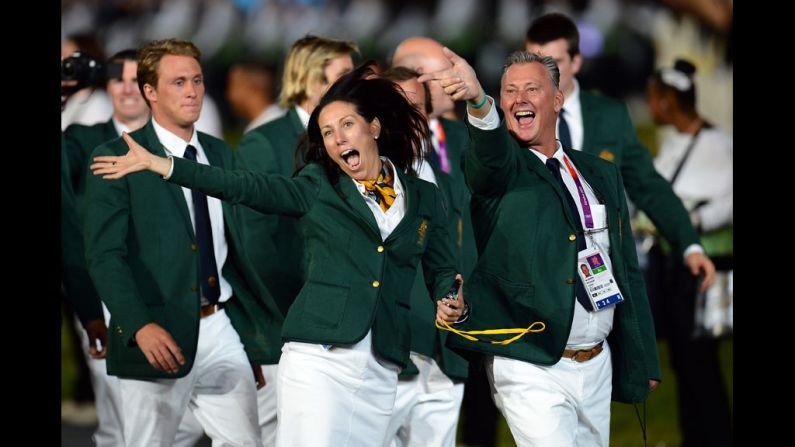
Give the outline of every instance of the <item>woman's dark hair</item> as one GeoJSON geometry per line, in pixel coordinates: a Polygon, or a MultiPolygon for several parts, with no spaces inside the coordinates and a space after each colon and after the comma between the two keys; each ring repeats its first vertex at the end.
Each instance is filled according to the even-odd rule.
{"type": "Polygon", "coordinates": [[[690,62],[684,59],[677,59],[673,68],[663,68],[656,71],[653,78],[661,92],[673,94],[684,111],[691,112],[695,112],[695,106],[696,96],[694,80],[693,78],[697,68],[690,62]]]}
{"type": "Polygon", "coordinates": [[[335,181],[339,174],[340,168],[329,156],[325,148],[318,122],[319,113],[330,103],[340,101],[352,104],[356,110],[368,123],[377,117],[381,125],[380,137],[376,140],[379,154],[390,159],[398,169],[410,175],[416,176],[415,163],[421,156],[423,141],[429,141],[429,129],[426,119],[408,101],[401,92],[398,85],[388,80],[378,78],[374,69],[375,61],[366,61],[351,72],[338,79],[323,96],[310,116],[306,136],[299,144],[302,164],[317,163],[323,166],[330,180],[335,181]]]}

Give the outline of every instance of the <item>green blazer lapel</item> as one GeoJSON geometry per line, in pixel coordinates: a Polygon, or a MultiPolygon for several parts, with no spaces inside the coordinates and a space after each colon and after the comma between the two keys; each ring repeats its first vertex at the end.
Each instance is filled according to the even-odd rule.
{"type": "Polygon", "coordinates": [[[568,191],[563,191],[559,185],[558,181],[536,155],[525,149],[525,157],[529,160],[528,165],[529,169],[533,171],[543,179],[551,184],[563,205],[564,213],[570,225],[574,228],[578,227],[575,222],[566,201],[567,200],[564,194],[568,194],[568,191]]]}
{"type": "Polygon", "coordinates": [[[365,225],[373,231],[377,235],[380,241],[380,231],[371,210],[367,205],[364,199],[350,177],[344,173],[340,171],[335,188],[341,192],[344,202],[348,204],[353,214],[365,222],[365,225]]]}
{"type": "MultiPolygon", "coordinates": [[[[175,206],[181,216],[186,229],[192,237],[195,237],[194,230],[185,198],[181,187],[175,184],[163,181],[164,187],[167,188],[175,202],[175,206]]],[[[163,157],[167,156],[164,147],[156,135],[151,119],[142,130],[145,141],[139,143],[156,155],[163,157]]]]}
{"type": "Polygon", "coordinates": [[[299,136],[306,131],[294,106],[287,112],[287,116],[291,125],[291,128],[296,136],[299,136]]]}
{"type": "Polygon", "coordinates": [[[401,220],[385,241],[389,241],[395,238],[407,228],[413,228],[412,224],[413,218],[417,213],[419,198],[419,189],[412,183],[417,180],[408,176],[396,169],[399,178],[402,183],[406,202],[406,208],[405,213],[401,220]]]}
{"type": "MultiPolygon", "coordinates": [[[[103,141],[108,141],[121,136],[118,134],[116,129],[111,118],[111,119],[104,123],[103,123],[101,132],[102,132],[103,141]]],[[[90,149],[93,150],[93,148],[90,149]]]]}
{"type": "Polygon", "coordinates": [[[594,114],[596,111],[594,110],[592,98],[591,94],[587,93],[580,89],[580,99],[582,120],[584,133],[583,137],[582,150],[590,153],[591,149],[590,144],[593,140],[593,136],[594,126],[591,124],[595,118],[594,114]]]}

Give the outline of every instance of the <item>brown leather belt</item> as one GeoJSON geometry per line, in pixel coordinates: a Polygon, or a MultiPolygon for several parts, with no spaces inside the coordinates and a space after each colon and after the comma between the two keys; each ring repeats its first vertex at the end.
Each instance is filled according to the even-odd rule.
{"type": "Polygon", "coordinates": [[[603,351],[603,341],[598,344],[591,349],[583,350],[564,350],[562,357],[569,358],[577,362],[584,362],[589,360],[595,357],[603,351]]]}
{"type": "Polygon", "coordinates": [[[204,318],[213,314],[219,311],[224,308],[224,303],[218,303],[216,304],[204,305],[200,307],[200,318],[204,318]]]}

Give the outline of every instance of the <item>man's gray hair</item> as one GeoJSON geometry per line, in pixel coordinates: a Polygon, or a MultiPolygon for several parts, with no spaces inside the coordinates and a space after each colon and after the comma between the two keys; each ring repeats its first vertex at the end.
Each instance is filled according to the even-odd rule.
{"type": "Polygon", "coordinates": [[[525,50],[517,50],[510,54],[506,59],[502,72],[502,78],[509,67],[515,64],[523,64],[536,62],[542,64],[546,70],[552,82],[556,89],[559,89],[559,85],[560,73],[557,65],[553,58],[549,56],[541,56],[541,54],[529,52],[525,50]]]}

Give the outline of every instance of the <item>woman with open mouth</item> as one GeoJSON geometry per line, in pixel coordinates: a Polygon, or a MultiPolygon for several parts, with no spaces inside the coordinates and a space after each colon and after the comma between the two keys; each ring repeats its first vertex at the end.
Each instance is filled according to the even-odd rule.
{"type": "MultiPolygon", "coordinates": [[[[181,159],[157,157],[126,134],[122,135],[131,150],[124,156],[96,156],[92,171],[110,180],[148,169],[171,182],[232,203],[248,206],[262,212],[294,216],[299,219],[308,257],[307,280],[285,318],[282,335],[286,341],[279,364],[277,392],[278,400],[277,446],[369,446],[382,444],[394,403],[398,374],[409,359],[409,290],[421,265],[431,297],[444,297],[457,275],[453,246],[446,229],[446,218],[436,186],[416,178],[413,166],[428,132],[427,121],[405,98],[393,82],[375,77],[371,63],[365,63],[333,84],[313,112],[300,150],[307,165],[293,177],[216,168],[181,159]]],[[[436,322],[461,322],[468,310],[461,293],[461,300],[438,299],[436,322]]]]}

